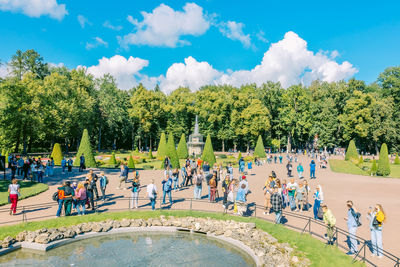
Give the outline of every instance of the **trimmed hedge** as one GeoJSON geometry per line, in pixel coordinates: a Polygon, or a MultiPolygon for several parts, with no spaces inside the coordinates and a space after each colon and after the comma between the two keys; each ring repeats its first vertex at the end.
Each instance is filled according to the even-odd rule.
{"type": "Polygon", "coordinates": [[[177,149],[177,151],[179,159],[186,159],[188,156],[188,150],[186,140],[185,134],[183,133],[182,133],[177,149]]]}
{"type": "Polygon", "coordinates": [[[375,159],[372,160],[372,165],[371,169],[370,173],[371,171],[371,175],[376,175],[377,171],[377,164],[375,159]]]}
{"type": "Polygon", "coordinates": [[[63,157],[61,147],[59,143],[55,143],[53,149],[52,154],[51,152],[51,157],[53,158],[55,165],[61,165],[61,162],[63,157]]]}
{"type": "Polygon", "coordinates": [[[161,135],[159,144],[157,152],[157,158],[164,159],[167,155],[167,145],[166,136],[164,132],[162,132],[161,135]]]}
{"type": "Polygon", "coordinates": [[[359,158],[356,146],[354,140],[351,140],[346,151],[345,160],[347,161],[353,159],[354,159],[358,160],[359,158]]]}
{"type": "Polygon", "coordinates": [[[135,169],[135,165],[132,155],[129,156],[128,164],[128,168],[131,169],[135,169]]]}
{"type": "Polygon", "coordinates": [[[180,168],[180,165],[178,155],[175,146],[174,138],[172,133],[170,133],[168,138],[167,149],[167,155],[170,159],[170,162],[172,166],[172,168],[180,168]]]}
{"type": "Polygon", "coordinates": [[[95,167],[97,166],[92,150],[89,137],[88,130],[84,129],[81,140],[79,148],[74,162],[74,166],[79,166],[80,164],[80,156],[84,154],[85,160],[85,166],[88,167],[95,167]]]}
{"type": "Polygon", "coordinates": [[[216,162],[216,160],[212,145],[210,133],[209,135],[208,133],[204,148],[203,153],[201,159],[204,161],[208,162],[210,166],[213,166],[216,162]]]}
{"type": "Polygon", "coordinates": [[[386,144],[384,143],[383,143],[380,150],[379,160],[378,162],[377,175],[382,176],[388,176],[390,173],[390,166],[388,154],[388,149],[386,144]]]}
{"type": "Polygon", "coordinates": [[[400,160],[397,152],[394,162],[395,165],[400,165],[400,160]]]}
{"type": "Polygon", "coordinates": [[[115,154],[113,151],[112,154],[108,163],[110,165],[111,165],[115,166],[117,163],[115,156],[115,154]]]}
{"type": "Polygon", "coordinates": [[[266,158],[265,148],[263,143],[261,135],[259,135],[256,146],[254,152],[254,156],[257,157],[262,158],[266,158]]]}

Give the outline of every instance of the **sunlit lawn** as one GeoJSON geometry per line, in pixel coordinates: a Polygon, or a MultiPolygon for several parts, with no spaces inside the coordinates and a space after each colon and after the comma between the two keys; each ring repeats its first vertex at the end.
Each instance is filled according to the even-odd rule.
{"type": "MultiPolygon", "coordinates": [[[[369,176],[370,175],[368,171],[367,170],[363,170],[359,167],[352,163],[353,162],[343,160],[335,159],[329,159],[329,164],[331,168],[331,170],[335,172],[352,174],[369,176]]],[[[396,178],[400,178],[400,165],[390,164],[391,173],[390,173],[389,177],[396,178]]],[[[364,162],[361,167],[367,167],[363,169],[366,169],[370,170],[372,164],[373,163],[369,162],[364,162]]]]}
{"type": "MultiPolygon", "coordinates": [[[[46,184],[27,181],[19,181],[20,186],[21,190],[21,195],[19,199],[29,198],[28,197],[37,195],[38,194],[47,190],[48,190],[48,185],[46,184]]],[[[1,182],[0,180],[0,206],[8,203],[8,187],[10,183],[9,179],[6,181],[2,180],[1,182]]]]}

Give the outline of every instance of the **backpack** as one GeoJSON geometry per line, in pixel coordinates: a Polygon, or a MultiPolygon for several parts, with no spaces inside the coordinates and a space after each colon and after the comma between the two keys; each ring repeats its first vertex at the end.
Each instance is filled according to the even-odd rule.
{"type": "Polygon", "coordinates": [[[54,194],[52,196],[52,200],[57,202],[59,199],[59,192],[57,191],[58,192],[54,192],[54,194]]]}

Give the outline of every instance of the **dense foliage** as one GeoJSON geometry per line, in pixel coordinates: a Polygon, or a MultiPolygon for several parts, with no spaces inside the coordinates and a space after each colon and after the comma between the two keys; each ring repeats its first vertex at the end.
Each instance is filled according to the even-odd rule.
{"type": "Polygon", "coordinates": [[[376,174],[382,176],[388,176],[390,173],[390,166],[388,154],[388,149],[386,144],[384,143],[383,143],[380,150],[378,164],[377,170],[376,174]]]}
{"type": "Polygon", "coordinates": [[[141,83],[129,90],[120,90],[113,77],[108,74],[96,80],[83,69],[78,70],[49,66],[35,50],[17,51],[8,65],[10,76],[0,80],[0,147],[7,148],[11,152],[51,151],[53,143],[60,143],[65,153],[77,150],[83,129],[88,129],[94,149],[119,149],[156,148],[162,132],[172,133],[177,140],[183,133],[187,137],[193,130],[195,114],[199,115],[200,132],[205,136],[211,134],[214,149],[221,150],[235,149],[243,151],[255,147],[258,136],[261,135],[267,147],[285,147],[288,143],[294,148],[310,147],[317,135],[319,148],[346,147],[349,141],[353,139],[360,151],[376,153],[382,144],[386,143],[392,152],[400,151],[400,67],[390,67],[380,74],[376,82],[369,85],[362,81],[352,79],[348,81],[330,82],[315,81],[309,86],[295,85],[285,89],[279,83],[269,82],[260,85],[248,84],[238,88],[228,85],[216,85],[204,86],[194,93],[188,88],[178,88],[167,95],[157,88],[145,88],[141,83]]]}
{"type": "Polygon", "coordinates": [[[51,152],[51,157],[53,158],[55,165],[56,165],[60,166],[63,158],[61,147],[59,143],[55,143],[53,149],[52,154],[51,152]]]}

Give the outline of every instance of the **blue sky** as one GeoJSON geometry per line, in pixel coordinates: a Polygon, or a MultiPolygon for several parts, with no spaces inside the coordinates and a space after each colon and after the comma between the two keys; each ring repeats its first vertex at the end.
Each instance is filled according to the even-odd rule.
{"type": "Polygon", "coordinates": [[[70,68],[85,66],[93,75],[98,76],[108,71],[115,75],[121,87],[129,87],[141,82],[151,86],[159,82],[167,92],[180,84],[196,88],[207,83],[230,83],[234,85],[249,82],[261,83],[266,79],[279,81],[287,86],[300,82],[306,83],[315,78],[329,81],[353,77],[372,83],[386,67],[400,65],[400,2],[396,1],[283,1],[249,1],[201,0],[193,2],[183,1],[148,1],[116,0],[112,1],[40,0],[41,6],[32,5],[32,0],[24,0],[18,5],[9,0],[0,0],[0,58],[1,62],[7,62],[17,49],[35,49],[49,62],[63,64],[70,68]],[[165,37],[151,31],[151,27],[162,27],[165,37]],[[142,10],[150,14],[148,22],[143,19],[142,10]],[[253,70],[258,65],[263,71],[253,70]],[[167,17],[160,16],[165,11],[167,17]],[[104,56],[104,61],[99,63],[104,56]]]}

